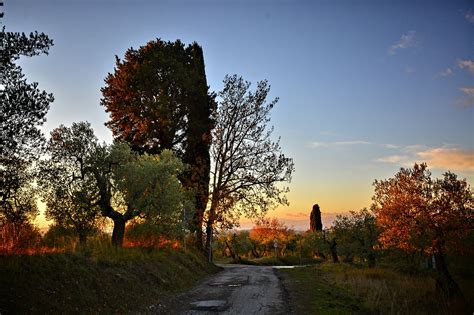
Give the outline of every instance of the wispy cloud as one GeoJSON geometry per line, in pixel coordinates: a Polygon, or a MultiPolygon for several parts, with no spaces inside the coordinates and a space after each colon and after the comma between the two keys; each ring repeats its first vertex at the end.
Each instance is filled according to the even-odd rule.
{"type": "Polygon", "coordinates": [[[388,48],[388,51],[389,55],[394,55],[396,54],[398,50],[404,49],[415,46],[417,42],[416,39],[416,31],[412,30],[401,36],[399,40],[388,48]]]}
{"type": "Polygon", "coordinates": [[[383,144],[380,146],[390,149],[395,149],[400,148],[400,146],[392,144],[383,144]]]}
{"type": "Polygon", "coordinates": [[[402,154],[388,156],[375,159],[375,162],[395,164],[406,167],[411,167],[416,162],[420,163],[422,162],[426,162],[430,168],[457,171],[474,171],[474,150],[467,150],[454,147],[444,147],[430,148],[420,145],[414,145],[401,148],[402,154]]]}
{"type": "Polygon", "coordinates": [[[325,142],[313,142],[309,145],[311,148],[328,147],[347,146],[358,145],[367,145],[372,143],[366,141],[360,140],[356,140],[354,141],[345,141],[325,142]]]}
{"type": "Polygon", "coordinates": [[[465,170],[474,171],[474,150],[463,150],[456,148],[436,148],[416,153],[419,158],[426,162],[430,167],[443,169],[456,170],[465,170]]]}
{"type": "Polygon", "coordinates": [[[289,212],[291,211],[283,213],[283,216],[287,218],[294,219],[308,219],[309,217],[309,213],[301,212],[303,211],[297,212],[289,212]]]}
{"type": "Polygon", "coordinates": [[[454,71],[449,67],[447,68],[443,71],[439,73],[439,75],[444,77],[453,75],[454,71]]]}
{"type": "Polygon", "coordinates": [[[458,60],[457,64],[460,69],[466,69],[470,72],[474,74],[474,62],[470,60],[458,60]]]}
{"type": "Polygon", "coordinates": [[[472,106],[474,106],[474,87],[460,87],[459,90],[464,93],[464,98],[459,99],[456,103],[459,106],[463,108],[468,108],[472,106]]]}
{"type": "Polygon", "coordinates": [[[470,96],[474,96],[474,87],[461,87],[460,90],[466,94],[470,96]]]}
{"type": "Polygon", "coordinates": [[[412,74],[416,71],[414,69],[410,67],[406,67],[404,71],[406,74],[412,74]]]}
{"type": "Polygon", "coordinates": [[[469,23],[474,23],[474,13],[473,15],[472,11],[468,11],[467,13],[466,11],[465,18],[469,23]]]}
{"type": "Polygon", "coordinates": [[[311,142],[309,145],[310,148],[318,148],[325,147],[323,148],[334,147],[346,146],[365,145],[369,145],[381,147],[388,149],[397,149],[401,148],[401,146],[389,143],[374,143],[369,141],[361,140],[354,140],[350,141],[345,141],[323,142],[317,142],[319,141],[311,142]]]}
{"type": "Polygon", "coordinates": [[[399,163],[403,164],[407,163],[405,161],[409,160],[409,156],[403,155],[390,155],[392,156],[382,157],[375,160],[377,162],[388,163],[395,164],[399,164],[399,163]],[[401,163],[402,162],[404,163],[401,163]]]}
{"type": "Polygon", "coordinates": [[[456,64],[452,66],[447,68],[443,71],[442,71],[437,75],[445,77],[453,75],[456,69],[465,69],[471,73],[474,74],[474,61],[470,60],[466,60],[458,59],[456,62],[456,64]]]}

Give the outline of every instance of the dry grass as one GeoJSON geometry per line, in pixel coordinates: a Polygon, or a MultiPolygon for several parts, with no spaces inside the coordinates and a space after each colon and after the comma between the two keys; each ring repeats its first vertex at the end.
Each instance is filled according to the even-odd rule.
{"type": "Polygon", "coordinates": [[[446,301],[435,291],[435,281],[430,277],[419,275],[407,275],[390,269],[380,268],[368,269],[345,265],[332,265],[326,264],[321,267],[325,276],[329,281],[338,286],[344,288],[362,300],[369,309],[380,311],[381,313],[398,314],[424,314],[428,313],[433,314],[448,314],[449,312],[446,301]]]}
{"type": "MultiPolygon", "coordinates": [[[[378,268],[370,269],[363,267],[345,264],[323,263],[315,266],[283,270],[278,270],[282,275],[290,295],[291,303],[297,314],[463,314],[457,309],[450,309],[446,299],[436,292],[434,279],[428,274],[421,274],[411,275],[388,268],[378,268]]],[[[461,283],[468,301],[472,293],[468,291],[472,286],[472,278],[467,277],[461,283]]]]}

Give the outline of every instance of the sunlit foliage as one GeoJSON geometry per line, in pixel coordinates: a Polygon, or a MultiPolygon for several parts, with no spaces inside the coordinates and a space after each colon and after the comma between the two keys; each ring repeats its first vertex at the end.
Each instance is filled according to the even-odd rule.
{"type": "Polygon", "coordinates": [[[184,167],[182,162],[169,150],[165,150],[159,155],[154,156],[133,152],[127,144],[117,142],[112,145],[98,144],[90,124],[81,122],[68,127],[61,126],[52,131],[49,147],[51,158],[40,165],[40,184],[44,189],[44,198],[47,205],[47,215],[61,226],[75,228],[80,237],[85,237],[89,231],[93,230],[100,215],[112,219],[114,226],[111,241],[118,246],[122,245],[126,222],[140,216],[150,224],[170,223],[165,218],[173,217],[176,223],[186,203],[187,197],[178,178],[184,167]]]}
{"type": "Polygon", "coordinates": [[[156,39],[137,49],[128,49],[123,60],[116,57],[116,66],[113,73],[109,73],[105,80],[105,86],[101,89],[103,96],[101,103],[110,115],[110,119],[107,124],[116,139],[129,143],[134,150],[142,153],[157,154],[166,149],[171,149],[190,166],[181,176],[183,185],[194,192],[193,203],[187,211],[195,214],[191,223],[191,230],[197,234],[198,245],[201,247],[203,214],[208,201],[210,156],[209,151],[211,140],[210,132],[213,126],[212,117],[216,107],[214,94],[209,92],[206,80],[202,48],[196,43],[186,46],[181,41],[169,42],[156,39]]]}
{"type": "Polygon", "coordinates": [[[459,289],[452,279],[448,272],[445,257],[448,250],[463,249],[463,236],[474,229],[474,201],[471,189],[465,180],[459,180],[456,175],[447,171],[442,179],[432,179],[426,164],[415,164],[413,168],[403,168],[392,178],[374,182],[375,191],[372,208],[376,215],[378,224],[382,229],[380,241],[385,247],[395,247],[410,251],[422,251],[433,255],[438,273],[437,284],[448,296],[459,295],[459,289]]]}

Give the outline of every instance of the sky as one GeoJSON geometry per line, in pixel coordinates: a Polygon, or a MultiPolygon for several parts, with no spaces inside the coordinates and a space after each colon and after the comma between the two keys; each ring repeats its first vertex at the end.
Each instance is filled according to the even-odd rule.
{"type": "Polygon", "coordinates": [[[112,142],[112,134],[104,125],[109,116],[99,104],[105,76],[114,70],[115,55],[122,57],[129,47],[137,48],[156,38],[173,41],[180,38],[186,45],[195,41],[203,47],[208,83],[212,91],[220,91],[225,74],[238,74],[255,85],[260,80],[267,79],[271,85],[270,98],[279,97],[279,101],[272,114],[275,140],[279,136],[284,153],[295,160],[295,171],[288,196],[291,205],[268,213],[299,229],[308,229],[311,206],[319,203],[325,224],[336,214],[370,206],[374,180],[390,178],[402,167],[410,167],[416,162],[427,162],[435,178],[449,170],[474,183],[474,3],[470,1],[393,1],[383,0],[365,1],[231,0],[207,1],[191,0],[187,1],[37,0],[3,0],[5,17],[1,20],[7,31],[29,32],[36,30],[47,34],[55,41],[49,55],[21,59],[20,63],[29,81],[39,82],[39,87],[55,95],[43,129],[47,136],[53,128],[79,121],[90,121],[100,141],[112,142]]]}

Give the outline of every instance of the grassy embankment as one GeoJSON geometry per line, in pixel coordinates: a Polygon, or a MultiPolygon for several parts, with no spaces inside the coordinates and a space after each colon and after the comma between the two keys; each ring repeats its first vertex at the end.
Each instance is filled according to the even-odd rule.
{"type": "MultiPolygon", "coordinates": [[[[371,269],[343,264],[322,263],[324,264],[307,267],[291,269],[279,270],[290,296],[290,300],[294,311],[298,314],[445,314],[452,314],[452,310],[447,309],[445,300],[435,292],[435,281],[427,274],[410,275],[388,268],[377,268],[371,269]]],[[[472,277],[462,277],[458,274],[457,279],[468,301],[474,299],[472,277]]]]}
{"type": "Polygon", "coordinates": [[[159,250],[134,248],[116,249],[110,246],[102,244],[98,246],[93,246],[84,251],[38,255],[0,256],[0,313],[102,313],[155,312],[166,311],[166,306],[174,294],[192,286],[203,277],[217,271],[217,267],[206,263],[204,257],[188,250],[185,254],[183,250],[163,249],[159,250]]]}

